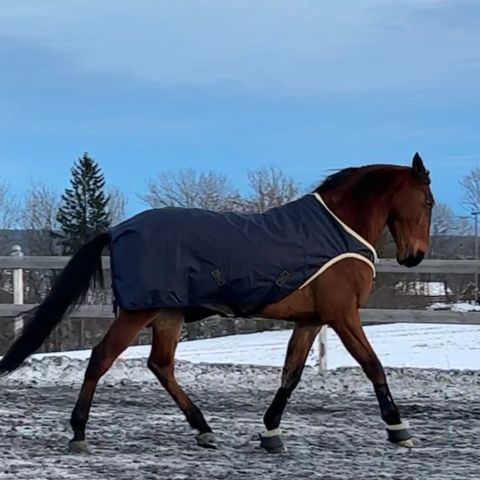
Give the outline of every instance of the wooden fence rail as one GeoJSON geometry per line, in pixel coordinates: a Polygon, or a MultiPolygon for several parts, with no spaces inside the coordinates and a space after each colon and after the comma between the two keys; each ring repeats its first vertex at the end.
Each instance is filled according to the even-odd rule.
{"type": "MultiPolygon", "coordinates": [[[[480,312],[456,312],[448,310],[418,310],[396,309],[361,309],[362,323],[370,324],[409,323],[440,324],[455,324],[480,325],[480,312]]],[[[113,318],[113,312],[112,305],[82,305],[70,314],[70,318],[99,319],[97,318],[108,319],[113,318]]],[[[16,304],[0,304],[0,318],[5,317],[16,317],[36,306],[32,304],[14,305],[16,304]]]]}
{"type": "MultiPolygon", "coordinates": [[[[380,259],[376,267],[378,273],[413,274],[423,273],[434,274],[471,274],[480,273],[480,260],[425,260],[418,266],[412,269],[399,265],[395,259],[380,259]]],[[[65,267],[70,257],[58,256],[0,256],[0,269],[29,269],[34,270],[57,269],[61,269],[65,267]]],[[[105,271],[110,269],[110,257],[102,257],[102,264],[105,271]]]]}
{"type": "MultiPolygon", "coordinates": [[[[0,317],[12,317],[16,319],[14,329],[17,335],[23,327],[23,322],[20,315],[34,306],[23,304],[24,287],[23,282],[23,270],[62,269],[67,263],[70,257],[50,256],[24,256],[19,246],[14,246],[10,256],[0,256],[0,270],[13,270],[13,304],[0,304],[0,317]]],[[[422,310],[364,309],[361,312],[363,323],[368,324],[407,323],[480,325],[480,312],[462,312],[422,310]]],[[[406,274],[457,274],[478,275],[480,271],[480,261],[470,260],[425,260],[418,266],[412,269],[400,266],[395,259],[380,259],[377,268],[377,273],[406,274]]],[[[92,319],[97,318],[113,318],[113,310],[111,305],[83,305],[70,314],[72,318],[92,319]]],[[[319,336],[321,354],[319,367],[321,371],[326,368],[326,328],[323,328],[319,336]]],[[[110,269],[110,257],[102,257],[102,264],[105,271],[110,269]]]]}

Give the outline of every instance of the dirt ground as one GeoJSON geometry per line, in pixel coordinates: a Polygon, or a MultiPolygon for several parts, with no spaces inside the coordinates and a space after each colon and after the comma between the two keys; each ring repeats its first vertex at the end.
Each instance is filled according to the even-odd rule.
{"type": "MultiPolygon", "coordinates": [[[[452,371],[405,369],[388,369],[391,388],[405,419],[410,421],[412,429],[422,443],[419,449],[405,450],[388,444],[371,387],[358,368],[339,369],[322,376],[308,369],[288,408],[283,424],[288,452],[282,455],[269,455],[259,449],[257,438],[262,429],[261,418],[278,385],[279,368],[179,364],[179,379],[204,412],[220,439],[219,450],[205,450],[197,447],[193,433],[172,401],[148,374],[135,377],[134,371],[143,367],[138,361],[128,360],[120,367],[130,375],[113,377],[99,384],[89,425],[89,442],[94,453],[88,457],[68,454],[67,445],[70,434],[68,420],[79,389],[78,381],[69,384],[65,377],[52,380],[47,363],[59,360],[46,360],[34,367],[38,382],[27,375],[0,381],[0,480],[117,479],[308,479],[480,479],[480,371],[452,371]]],[[[85,363],[66,364],[66,371],[81,371],[85,363]]]]}

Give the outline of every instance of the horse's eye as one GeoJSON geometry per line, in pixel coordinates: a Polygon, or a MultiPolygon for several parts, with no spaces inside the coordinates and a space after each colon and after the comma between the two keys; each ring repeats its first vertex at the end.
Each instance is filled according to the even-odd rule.
{"type": "Polygon", "coordinates": [[[427,199],[426,201],[426,205],[430,208],[434,207],[433,206],[433,202],[431,200],[427,199]]]}

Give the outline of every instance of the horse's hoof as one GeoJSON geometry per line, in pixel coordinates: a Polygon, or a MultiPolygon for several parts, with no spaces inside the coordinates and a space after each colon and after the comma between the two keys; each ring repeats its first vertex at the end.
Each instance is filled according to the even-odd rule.
{"type": "Polygon", "coordinates": [[[262,448],[271,454],[278,454],[285,453],[287,450],[283,442],[282,436],[280,430],[278,429],[273,431],[265,433],[260,435],[260,444],[262,448]]]}
{"type": "Polygon", "coordinates": [[[80,454],[87,455],[91,454],[91,452],[86,441],[73,441],[73,440],[69,442],[69,451],[74,454],[80,454]]]}
{"type": "Polygon", "coordinates": [[[404,422],[398,425],[387,425],[388,439],[389,441],[399,446],[406,448],[414,448],[418,446],[420,442],[410,434],[408,422],[404,422]]]}
{"type": "Polygon", "coordinates": [[[397,442],[397,444],[398,446],[411,449],[411,448],[415,448],[420,446],[420,441],[416,438],[414,437],[410,438],[410,439],[397,442]]]}
{"type": "Polygon", "coordinates": [[[198,434],[196,437],[197,443],[200,447],[212,449],[217,449],[217,440],[215,435],[211,432],[203,432],[205,433],[198,434]]]}

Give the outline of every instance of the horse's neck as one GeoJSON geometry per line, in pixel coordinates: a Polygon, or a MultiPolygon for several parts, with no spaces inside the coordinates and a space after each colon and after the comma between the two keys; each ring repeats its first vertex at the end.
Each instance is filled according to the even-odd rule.
{"type": "Polygon", "coordinates": [[[373,200],[355,199],[346,191],[343,195],[339,195],[334,192],[327,192],[322,195],[325,202],[336,216],[371,244],[376,246],[382,233],[386,226],[388,214],[388,209],[387,205],[373,200]]]}

